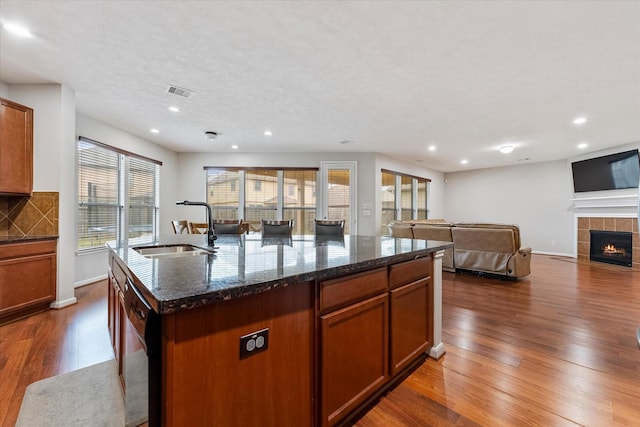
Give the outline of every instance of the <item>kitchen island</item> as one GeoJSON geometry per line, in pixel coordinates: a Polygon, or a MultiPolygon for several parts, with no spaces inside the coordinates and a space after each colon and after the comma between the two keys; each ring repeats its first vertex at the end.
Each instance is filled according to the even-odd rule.
{"type": "MultiPolygon", "coordinates": [[[[151,389],[150,408],[157,407],[161,425],[272,426],[329,426],[343,423],[356,415],[423,361],[427,354],[438,359],[444,352],[441,337],[441,254],[452,243],[373,236],[346,236],[342,239],[317,241],[311,236],[298,236],[284,240],[263,240],[258,236],[218,237],[215,254],[197,250],[195,254],[155,255],[150,251],[110,246],[110,271],[109,324],[116,355],[122,359],[128,338],[126,323],[128,309],[122,295],[123,288],[132,286],[149,305],[158,321],[150,333],[152,342],[157,342],[157,368],[149,371],[151,389]]],[[[172,235],[162,237],[156,246],[186,244],[207,250],[205,236],[189,235],[172,235]]]]}

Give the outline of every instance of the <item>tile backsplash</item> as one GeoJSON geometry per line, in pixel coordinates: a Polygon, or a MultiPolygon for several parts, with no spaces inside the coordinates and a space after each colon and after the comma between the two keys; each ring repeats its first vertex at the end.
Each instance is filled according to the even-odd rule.
{"type": "Polygon", "coordinates": [[[59,192],[33,192],[31,197],[0,196],[0,236],[43,236],[58,235],[59,192]]]}

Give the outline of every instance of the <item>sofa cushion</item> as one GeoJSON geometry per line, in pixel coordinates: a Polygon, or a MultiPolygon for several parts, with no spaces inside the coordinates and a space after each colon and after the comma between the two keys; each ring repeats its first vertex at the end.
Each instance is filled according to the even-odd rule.
{"type": "Polygon", "coordinates": [[[512,228],[499,228],[495,229],[478,227],[454,227],[451,229],[454,243],[454,262],[456,268],[479,271],[492,272],[503,274],[507,274],[507,265],[512,255],[516,252],[514,234],[512,228]]]}
{"type": "Polygon", "coordinates": [[[413,234],[415,239],[435,240],[440,241],[452,242],[451,227],[447,226],[442,226],[422,224],[416,224],[413,228],[413,234]]]}
{"type": "Polygon", "coordinates": [[[514,224],[506,224],[484,223],[455,223],[454,225],[455,227],[474,228],[502,229],[513,230],[514,242],[516,250],[520,248],[521,244],[519,226],[514,224]]]}
{"type": "Polygon", "coordinates": [[[408,238],[413,239],[413,233],[411,224],[397,223],[390,223],[388,226],[389,231],[391,236],[401,238],[408,238]]]}

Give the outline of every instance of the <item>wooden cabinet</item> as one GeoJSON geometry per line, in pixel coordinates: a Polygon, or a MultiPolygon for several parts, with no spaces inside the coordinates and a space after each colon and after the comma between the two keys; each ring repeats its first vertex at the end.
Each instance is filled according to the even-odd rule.
{"type": "Polygon", "coordinates": [[[308,282],[271,290],[264,293],[247,296],[192,309],[162,315],[162,385],[163,393],[162,424],[169,426],[257,426],[272,427],[313,425],[314,333],[314,282],[308,282]],[[241,337],[253,335],[268,328],[268,337],[264,344],[264,350],[245,357],[241,356],[241,337]]]}
{"type": "Polygon", "coordinates": [[[33,179],[33,113],[32,109],[10,101],[0,98],[0,194],[13,195],[31,195],[33,179]]]}
{"type": "Polygon", "coordinates": [[[390,362],[391,375],[396,375],[430,347],[433,341],[431,307],[433,307],[433,291],[431,274],[432,270],[432,261],[430,256],[390,266],[390,307],[391,313],[390,328],[391,339],[390,362]]]}
{"type": "Polygon", "coordinates": [[[126,279],[126,275],[124,271],[118,264],[112,256],[109,265],[108,280],[108,324],[111,344],[113,348],[117,366],[118,375],[124,391],[124,376],[123,355],[125,335],[125,331],[126,313],[124,305],[124,296],[122,290],[126,279]]]}
{"type": "Polygon", "coordinates": [[[392,385],[394,377],[398,376],[414,362],[425,355],[433,340],[432,315],[433,300],[432,275],[433,263],[431,255],[413,260],[319,283],[320,345],[320,422],[321,426],[332,426],[343,421],[386,389],[392,385]]]}
{"type": "Polygon", "coordinates": [[[0,245],[0,324],[12,320],[40,311],[48,309],[50,303],[56,299],[56,284],[57,276],[56,251],[57,244],[56,240],[48,240],[6,244],[0,245]]]}
{"type": "Polygon", "coordinates": [[[322,344],[321,357],[321,422],[324,427],[334,425],[355,409],[380,388],[388,380],[388,296],[386,292],[380,295],[354,304],[321,317],[321,340],[322,344]]]}
{"type": "Polygon", "coordinates": [[[320,417],[322,426],[332,426],[344,418],[380,388],[388,379],[388,352],[389,346],[388,321],[388,283],[386,266],[365,272],[320,282],[319,286],[320,318],[320,364],[321,368],[320,381],[320,417]]]}

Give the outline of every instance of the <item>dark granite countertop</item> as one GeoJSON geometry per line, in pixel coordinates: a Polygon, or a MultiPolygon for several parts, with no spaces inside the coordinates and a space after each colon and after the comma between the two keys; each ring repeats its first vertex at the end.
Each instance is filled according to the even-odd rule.
{"type": "Polygon", "coordinates": [[[32,241],[36,241],[53,240],[58,239],[57,235],[52,236],[0,236],[0,245],[3,244],[20,243],[32,241]]]}
{"type": "MultiPolygon", "coordinates": [[[[131,248],[109,247],[128,267],[136,286],[156,312],[164,314],[258,293],[311,280],[332,278],[412,259],[453,246],[450,242],[403,239],[375,236],[345,236],[343,240],[316,242],[313,236],[296,236],[292,239],[263,241],[260,236],[245,235],[241,236],[218,236],[216,254],[173,257],[146,258],[131,248]]],[[[206,235],[168,235],[161,237],[157,245],[167,245],[185,243],[206,248],[206,235]]]]}

